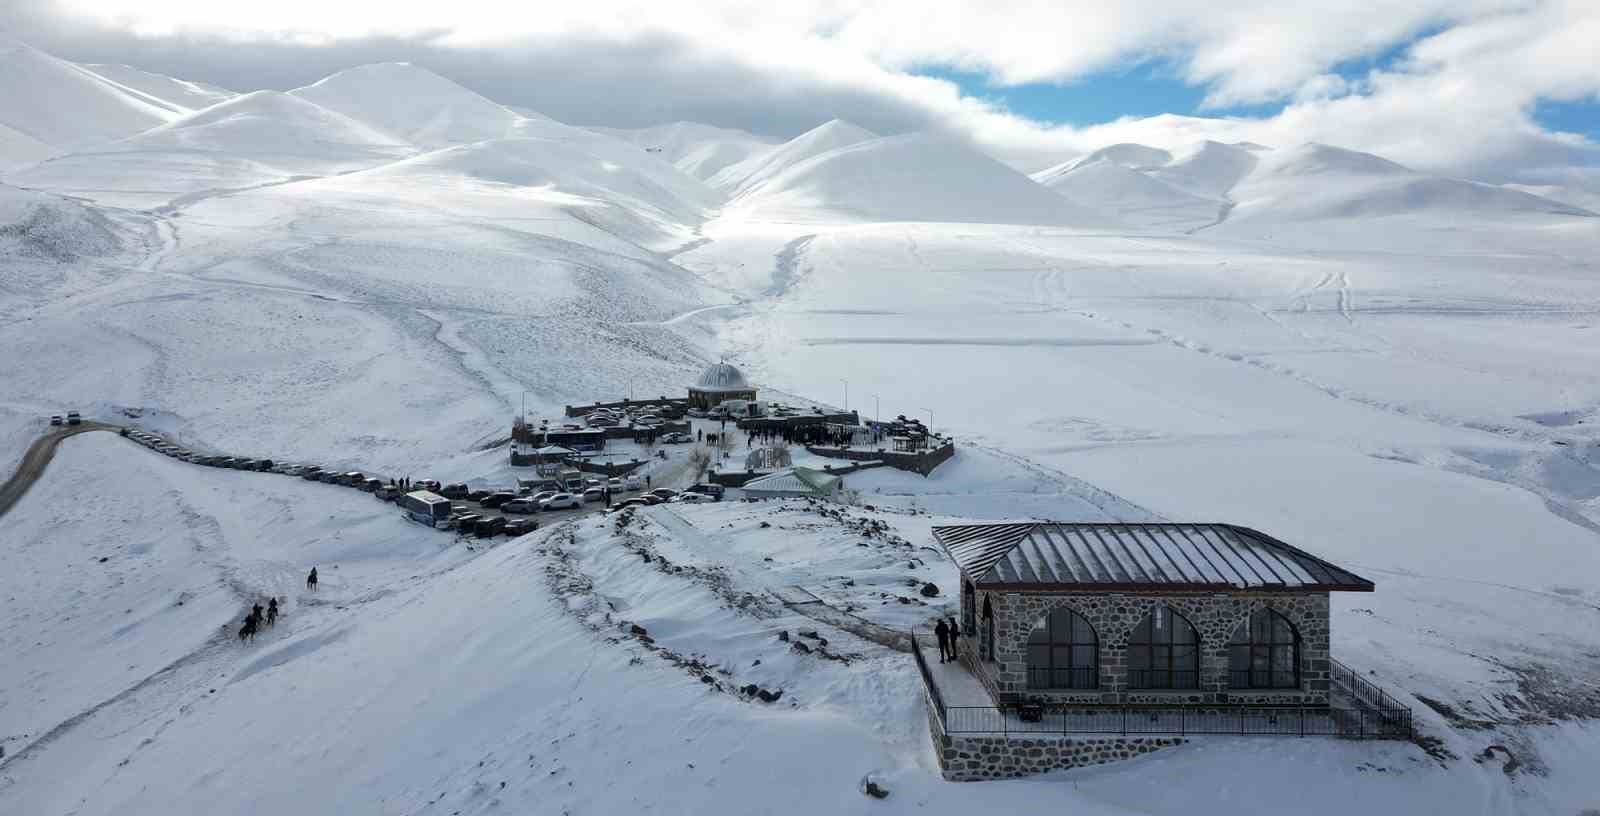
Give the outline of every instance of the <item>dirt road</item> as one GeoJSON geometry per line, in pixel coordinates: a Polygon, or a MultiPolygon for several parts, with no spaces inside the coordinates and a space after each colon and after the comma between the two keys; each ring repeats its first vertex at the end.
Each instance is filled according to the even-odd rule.
{"type": "Polygon", "coordinates": [[[29,447],[14,473],[0,488],[0,517],[4,516],[26,493],[38,479],[54,456],[59,443],[65,438],[82,433],[94,431],[119,431],[118,426],[86,421],[82,424],[53,427],[29,447]]]}

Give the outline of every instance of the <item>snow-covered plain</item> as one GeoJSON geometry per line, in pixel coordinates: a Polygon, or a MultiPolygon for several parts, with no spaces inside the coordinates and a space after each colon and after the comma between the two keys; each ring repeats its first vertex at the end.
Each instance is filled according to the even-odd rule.
{"type": "Polygon", "coordinates": [[[747,813],[1073,810],[1088,813],[1344,812],[1562,815],[1600,806],[1592,768],[1600,740],[1600,216],[1527,192],[1432,176],[1334,146],[1201,143],[1180,151],[1121,144],[1028,176],[947,140],[827,123],[785,145],[687,122],[639,132],[579,128],[499,105],[414,65],[367,65],[287,94],[226,92],[115,66],[76,66],[7,42],[3,88],[31,101],[0,113],[0,366],[0,463],[9,469],[52,412],[138,422],[201,448],[405,474],[503,480],[506,423],[524,401],[539,415],[594,398],[679,393],[704,362],[726,356],[763,388],[926,420],[963,440],[958,457],[928,478],[878,469],[846,478],[862,505],[840,512],[793,502],[652,508],[625,524],[601,517],[473,551],[401,521],[371,497],[282,477],[195,469],[102,433],[74,438],[3,524],[0,813],[747,813]],[[906,656],[785,608],[776,596],[797,586],[878,625],[904,630],[947,610],[955,573],[927,537],[933,522],[1020,517],[1221,520],[1257,526],[1377,581],[1376,594],[1334,598],[1334,653],[1414,708],[1431,753],[1414,744],[1214,739],[1117,766],[1005,783],[946,785],[933,762],[916,673],[906,656]],[[251,598],[287,596],[289,617],[249,646],[230,637],[251,598]],[[839,659],[793,653],[775,634],[816,628],[839,659]],[[729,693],[747,682],[786,692],[770,706],[729,693]],[[893,792],[881,803],[857,791],[868,772],[893,792]],[[1518,765],[1478,756],[1492,743],[1510,747],[1518,765]],[[314,597],[299,582],[312,564],[325,576],[314,597]],[[926,580],[947,591],[925,603],[912,586],[926,580]]]}

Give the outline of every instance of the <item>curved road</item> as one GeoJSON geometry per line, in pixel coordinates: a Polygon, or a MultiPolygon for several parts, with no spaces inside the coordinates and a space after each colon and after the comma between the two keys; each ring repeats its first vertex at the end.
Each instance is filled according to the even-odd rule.
{"type": "Polygon", "coordinates": [[[79,425],[55,427],[35,441],[27,450],[13,475],[0,488],[0,516],[4,516],[26,493],[42,474],[45,468],[53,458],[60,442],[67,437],[94,431],[119,431],[121,427],[95,422],[86,421],[79,425]]]}

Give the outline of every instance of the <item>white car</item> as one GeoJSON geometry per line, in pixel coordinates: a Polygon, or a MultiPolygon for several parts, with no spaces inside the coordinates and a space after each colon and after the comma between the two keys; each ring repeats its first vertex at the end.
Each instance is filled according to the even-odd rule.
{"type": "Polygon", "coordinates": [[[642,489],[644,482],[638,475],[628,475],[624,481],[626,490],[633,491],[642,489]]]}
{"type": "Polygon", "coordinates": [[[714,502],[714,497],[695,492],[683,492],[668,500],[672,502],[691,503],[714,502]]]}
{"type": "Polygon", "coordinates": [[[573,494],[562,492],[539,502],[540,509],[544,511],[581,508],[583,504],[583,499],[573,494]]]}
{"type": "Polygon", "coordinates": [[[612,492],[615,493],[623,491],[626,489],[624,481],[619,478],[613,477],[608,480],[607,485],[612,492]]]}

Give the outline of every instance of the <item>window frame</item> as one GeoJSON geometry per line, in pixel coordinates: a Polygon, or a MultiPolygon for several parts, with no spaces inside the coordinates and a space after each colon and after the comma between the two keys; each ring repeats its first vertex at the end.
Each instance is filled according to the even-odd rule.
{"type": "Polygon", "coordinates": [[[1026,687],[1034,691],[1074,691],[1099,689],[1100,641],[1098,633],[1086,617],[1067,607],[1057,607],[1049,612],[1030,632],[1024,646],[1026,687]],[[1035,657],[1036,646],[1044,649],[1043,667],[1035,657]],[[1058,665],[1058,658],[1065,650],[1065,665],[1058,665]],[[1035,635],[1042,631],[1045,638],[1036,642],[1035,635]],[[1037,681],[1041,676],[1048,679],[1047,684],[1037,681]],[[1064,675],[1066,684],[1057,683],[1064,675]]]}
{"type": "Polygon", "coordinates": [[[1184,616],[1163,602],[1152,606],[1130,634],[1127,648],[1128,686],[1130,690],[1181,691],[1200,689],[1201,636],[1198,629],[1184,616]],[[1157,639],[1157,624],[1159,616],[1169,616],[1165,640],[1157,639]],[[1143,651],[1147,668],[1139,668],[1137,657],[1143,651]],[[1186,641],[1178,639],[1185,632],[1193,636],[1186,641]],[[1148,631],[1148,639],[1140,639],[1148,631]],[[1141,680],[1139,672],[1147,673],[1141,680]]]}
{"type": "Polygon", "coordinates": [[[1252,611],[1234,632],[1228,644],[1229,664],[1229,688],[1243,690],[1286,691],[1299,690],[1302,686],[1302,638],[1296,626],[1287,616],[1269,607],[1261,607],[1252,611]],[[1265,639],[1258,639],[1258,620],[1266,621],[1265,639]],[[1282,666],[1286,656],[1289,667],[1282,666]]]}

